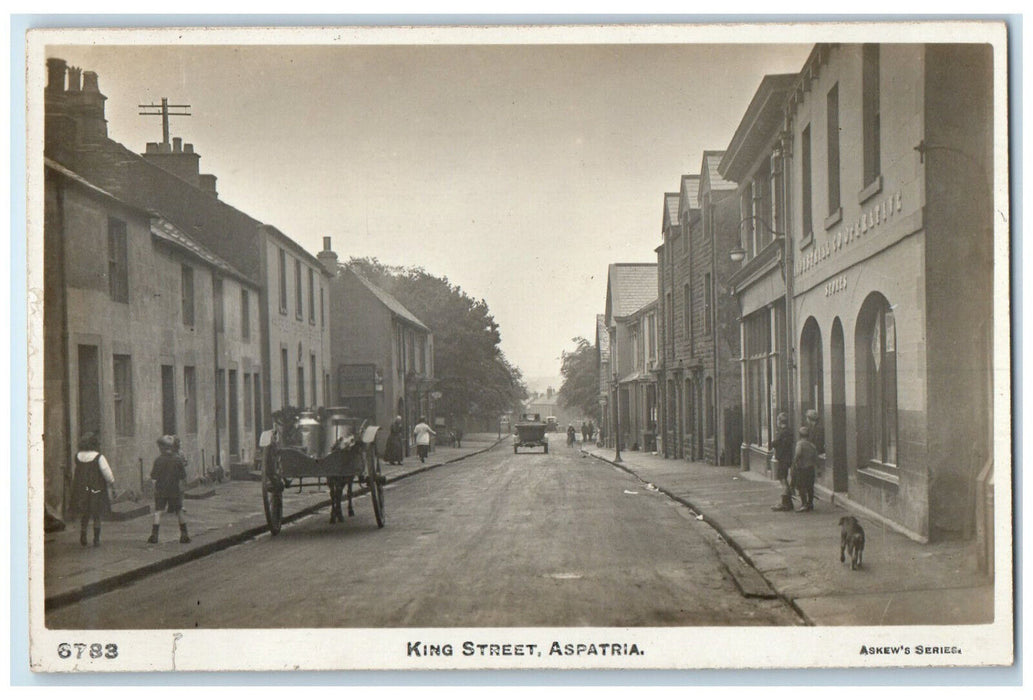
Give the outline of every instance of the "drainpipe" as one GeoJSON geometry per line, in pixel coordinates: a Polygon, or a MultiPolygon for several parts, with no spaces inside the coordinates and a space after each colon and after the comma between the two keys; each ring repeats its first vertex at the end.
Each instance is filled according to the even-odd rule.
{"type": "MultiPolygon", "coordinates": [[[[218,379],[219,363],[218,321],[215,303],[216,299],[215,290],[217,275],[213,269],[212,281],[213,317],[213,336],[214,368],[215,374],[214,379],[215,405],[214,403],[215,415],[215,463],[216,467],[221,466],[221,439],[219,421],[219,408],[220,404],[219,397],[220,392],[218,379]]],[[[204,477],[206,472],[206,466],[202,464],[201,469],[200,477],[204,477]]]]}

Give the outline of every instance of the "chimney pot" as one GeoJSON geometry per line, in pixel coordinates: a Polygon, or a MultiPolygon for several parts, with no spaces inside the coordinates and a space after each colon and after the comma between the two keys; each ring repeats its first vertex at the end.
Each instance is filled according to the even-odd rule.
{"type": "Polygon", "coordinates": [[[190,154],[194,153],[194,151],[193,144],[188,143],[183,145],[183,152],[186,153],[190,154]]]}
{"type": "Polygon", "coordinates": [[[82,91],[85,92],[99,93],[98,74],[94,71],[86,71],[82,73],[83,80],[82,91]]]}
{"type": "Polygon", "coordinates": [[[146,145],[146,154],[158,153],[159,151],[158,142],[148,142],[146,145]]]}
{"type": "Polygon", "coordinates": [[[331,236],[323,236],[323,251],[331,251],[331,236]]]}
{"type": "Polygon", "coordinates": [[[173,150],[176,154],[182,152],[182,137],[173,137],[173,150]]]}
{"type": "Polygon", "coordinates": [[[80,81],[81,81],[82,68],[74,67],[69,66],[67,70],[67,83],[68,81],[67,90],[70,92],[79,92],[81,89],[80,81]]]}

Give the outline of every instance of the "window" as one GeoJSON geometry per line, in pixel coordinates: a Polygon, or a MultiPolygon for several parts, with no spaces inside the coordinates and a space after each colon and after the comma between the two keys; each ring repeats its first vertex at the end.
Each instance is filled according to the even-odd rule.
{"type": "Polygon", "coordinates": [[[281,408],[290,405],[289,391],[290,375],[288,356],[288,350],[285,348],[281,348],[281,366],[282,370],[281,377],[281,408]]]}
{"type": "Polygon", "coordinates": [[[252,375],[248,373],[244,373],[243,378],[243,417],[244,427],[246,430],[251,428],[253,424],[253,404],[252,381],[252,375]]]}
{"type": "Polygon", "coordinates": [[[812,174],[811,151],[811,135],[810,124],[803,131],[801,137],[801,174],[802,202],[801,209],[803,242],[809,244],[813,230],[812,207],[812,174]]]}
{"type": "Polygon", "coordinates": [[[78,367],[78,417],[79,438],[90,432],[100,433],[101,403],[101,397],[99,355],[98,346],[94,345],[77,345],[78,367]]]}
{"type": "Polygon", "coordinates": [[[712,332],[713,298],[712,281],[712,276],[709,272],[704,275],[704,332],[708,334],[712,332]]]}
{"type": "Polygon", "coordinates": [[[881,167],[880,79],[880,48],[878,44],[864,44],[862,50],[862,102],[863,156],[863,182],[866,189],[880,177],[881,167]]]}
{"type": "Polygon", "coordinates": [[[109,293],[112,300],[117,302],[128,303],[128,274],[127,227],[125,222],[115,218],[108,218],[108,271],[109,293]]]}
{"type": "Polygon", "coordinates": [[[197,384],[196,383],[196,368],[193,366],[184,366],[184,410],[185,432],[188,434],[196,434],[198,430],[197,384]]]}
{"type": "Polygon", "coordinates": [[[304,367],[300,363],[297,369],[297,383],[299,407],[306,407],[305,390],[305,386],[304,367]]]}
{"type": "Polygon", "coordinates": [[[219,430],[225,429],[226,425],[225,405],[226,383],[225,369],[216,369],[216,393],[215,400],[216,424],[219,430]]]}
{"type": "Polygon", "coordinates": [[[240,455],[239,424],[238,387],[238,375],[237,370],[231,369],[228,372],[229,383],[228,408],[229,442],[229,451],[231,455],[240,455]]]}
{"type": "Polygon", "coordinates": [[[649,358],[653,360],[657,360],[657,337],[656,314],[650,314],[647,318],[647,338],[649,345],[649,358]]]}
{"type": "Polygon", "coordinates": [[[161,391],[162,413],[162,434],[177,434],[174,366],[168,365],[161,365],[161,391]]]}
{"type": "MultiPolygon", "coordinates": [[[[800,403],[801,413],[812,409],[817,411],[819,416],[824,416],[824,388],[823,353],[820,329],[814,317],[809,317],[805,323],[801,336],[800,349],[801,390],[800,403]]],[[[824,436],[820,434],[810,435],[810,441],[814,443],[819,453],[824,453],[824,436]]]]}
{"type": "Polygon", "coordinates": [[[685,325],[686,340],[691,343],[692,339],[692,310],[691,287],[688,283],[683,286],[684,325],[685,325]]]}
{"type": "Polygon", "coordinates": [[[830,215],[837,213],[841,207],[840,186],[840,138],[839,115],[838,83],[827,93],[827,157],[828,179],[828,211],[830,215]]]}
{"type": "Polygon", "coordinates": [[[320,315],[321,327],[325,329],[325,311],[324,288],[320,287],[319,293],[320,299],[320,315]]]}
{"type": "Polygon", "coordinates": [[[314,404],[318,403],[318,398],[317,385],[319,376],[317,372],[316,363],[316,358],[315,354],[310,354],[310,375],[309,373],[311,388],[311,400],[314,404]]]}
{"type": "Polygon", "coordinates": [[[241,288],[241,338],[245,340],[250,340],[250,305],[249,290],[241,288]]]}
{"type": "Polygon", "coordinates": [[[225,328],[224,321],[224,309],[223,280],[218,277],[213,277],[213,292],[214,320],[216,332],[224,332],[225,328]]]}
{"type": "Polygon", "coordinates": [[[279,309],[282,314],[286,314],[288,309],[287,292],[287,277],[286,254],[283,249],[278,249],[279,295],[279,309]]]}
{"type": "Polygon", "coordinates": [[[666,345],[670,356],[674,356],[674,318],[672,298],[672,292],[667,292],[665,297],[666,301],[665,307],[666,325],[666,329],[668,341],[666,345]]]}
{"type": "Polygon", "coordinates": [[[182,312],[182,321],[185,326],[193,326],[195,322],[194,303],[194,279],[193,268],[187,265],[181,265],[181,290],[182,312]]]}
{"type": "Polygon", "coordinates": [[[771,331],[771,309],[765,308],[746,317],[745,324],[746,398],[746,409],[745,442],[766,448],[771,438],[771,400],[773,379],[770,361],[772,336],[771,331]]]}
{"type": "Polygon", "coordinates": [[[419,374],[426,374],[426,336],[422,335],[417,335],[416,352],[416,369],[419,374]]]}
{"type": "Polygon", "coordinates": [[[113,376],[114,382],[113,395],[115,422],[115,433],[119,436],[132,436],[134,432],[134,421],[131,360],[130,356],[115,354],[113,358],[113,376]]]}
{"type": "Polygon", "coordinates": [[[296,259],[294,267],[295,280],[296,308],[296,319],[303,319],[303,309],[304,305],[303,294],[302,271],[301,261],[296,259]]]}
{"type": "Polygon", "coordinates": [[[705,433],[708,438],[713,438],[715,435],[716,422],[714,419],[715,410],[713,378],[708,376],[705,381],[706,392],[705,419],[705,433]]]}
{"type": "Polygon", "coordinates": [[[759,253],[764,248],[771,242],[773,225],[772,216],[771,183],[771,166],[770,159],[765,159],[755,175],[753,185],[753,214],[760,222],[755,229],[755,251],[759,253]]]}
{"type": "Polygon", "coordinates": [[[314,325],[316,320],[315,309],[315,278],[313,269],[308,268],[309,303],[309,322],[314,325]]]}
{"type": "Polygon", "coordinates": [[[873,293],[865,302],[859,315],[857,338],[858,385],[859,401],[858,412],[867,419],[861,435],[860,455],[883,466],[894,467],[897,463],[898,432],[897,427],[896,337],[894,313],[887,300],[878,293],[873,293]]]}

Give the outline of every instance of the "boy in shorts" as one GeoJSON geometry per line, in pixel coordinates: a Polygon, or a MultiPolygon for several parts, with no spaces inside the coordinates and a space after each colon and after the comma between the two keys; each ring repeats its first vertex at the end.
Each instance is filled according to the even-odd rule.
{"type": "Polygon", "coordinates": [[[181,484],[186,480],[186,459],[179,452],[178,440],[175,436],[164,435],[157,442],[161,454],[155,459],[150,477],[154,482],[155,508],[151,534],[147,542],[153,544],[157,544],[161,514],[163,509],[177,515],[180,531],[180,543],[190,543],[182,510],[183,496],[181,484]]]}

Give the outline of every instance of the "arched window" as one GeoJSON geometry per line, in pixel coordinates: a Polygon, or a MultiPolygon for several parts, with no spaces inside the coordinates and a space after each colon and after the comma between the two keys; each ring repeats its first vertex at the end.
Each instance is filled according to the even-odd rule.
{"type": "Polygon", "coordinates": [[[897,409],[896,348],[895,320],[893,310],[887,300],[880,293],[873,293],[865,300],[858,318],[855,339],[855,351],[857,376],[859,457],[888,466],[895,466],[897,462],[898,432],[897,409]]]}

